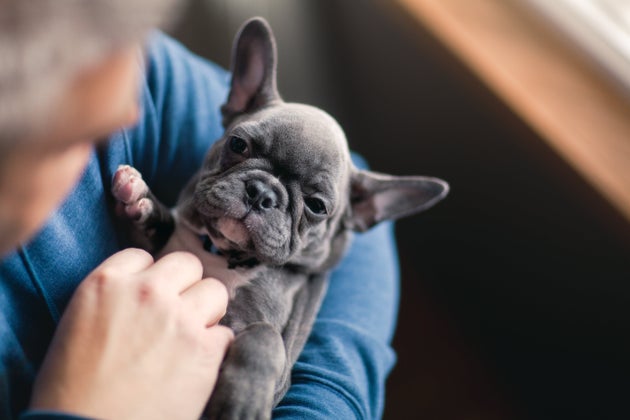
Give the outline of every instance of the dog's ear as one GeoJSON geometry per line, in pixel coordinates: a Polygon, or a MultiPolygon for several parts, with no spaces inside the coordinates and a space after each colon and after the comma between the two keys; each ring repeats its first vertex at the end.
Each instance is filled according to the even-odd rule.
{"type": "Polygon", "coordinates": [[[231,68],[232,74],[231,89],[227,100],[221,109],[223,116],[223,124],[226,128],[235,117],[241,114],[253,111],[274,101],[281,100],[277,91],[276,80],[277,55],[275,38],[269,25],[263,18],[257,17],[249,20],[243,25],[236,37],[232,51],[232,61],[231,68]]]}
{"type": "Polygon", "coordinates": [[[397,219],[418,212],[426,210],[448,195],[449,187],[445,181],[436,178],[419,176],[397,177],[368,171],[356,170],[351,178],[351,185],[350,210],[345,221],[345,226],[356,231],[365,231],[381,221],[397,219]]]}

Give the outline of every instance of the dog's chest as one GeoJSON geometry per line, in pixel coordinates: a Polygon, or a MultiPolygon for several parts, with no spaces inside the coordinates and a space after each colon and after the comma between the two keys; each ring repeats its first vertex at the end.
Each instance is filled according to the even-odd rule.
{"type": "Polygon", "coordinates": [[[293,273],[280,267],[276,268],[263,266],[258,275],[253,278],[245,285],[237,289],[228,307],[227,313],[221,323],[230,327],[237,333],[253,323],[262,322],[272,325],[279,332],[283,331],[296,306],[296,297],[304,288],[308,280],[307,274],[293,273]]]}

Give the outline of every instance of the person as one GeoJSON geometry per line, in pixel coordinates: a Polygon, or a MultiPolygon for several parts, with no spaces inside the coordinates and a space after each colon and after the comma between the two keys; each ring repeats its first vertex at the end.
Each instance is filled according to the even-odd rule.
{"type": "MultiPolygon", "coordinates": [[[[196,56],[161,32],[150,31],[174,12],[168,0],[43,0],[35,1],[5,0],[0,6],[0,256],[0,418],[44,419],[83,418],[148,418],[187,419],[198,418],[210,396],[223,355],[234,335],[218,323],[228,304],[225,289],[217,279],[203,279],[198,259],[186,253],[172,253],[157,261],[144,251],[127,247],[116,231],[109,192],[111,176],[120,163],[137,167],[158,199],[173,205],[178,192],[200,164],[206,150],[222,131],[219,109],[227,93],[230,75],[218,66],[196,56]]],[[[356,237],[342,264],[332,273],[329,289],[309,339],[292,372],[292,386],[272,415],[276,418],[379,418],[383,412],[385,379],[396,359],[390,344],[395,327],[398,297],[398,275],[392,225],[387,223],[356,237]]]]}

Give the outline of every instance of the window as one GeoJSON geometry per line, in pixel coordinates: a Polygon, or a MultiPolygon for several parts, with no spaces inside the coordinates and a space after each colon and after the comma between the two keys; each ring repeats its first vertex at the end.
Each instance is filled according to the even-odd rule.
{"type": "Polygon", "coordinates": [[[589,54],[606,70],[614,77],[620,81],[630,90],[630,1],[626,0],[521,0],[532,5],[550,19],[581,48],[589,54]]]}

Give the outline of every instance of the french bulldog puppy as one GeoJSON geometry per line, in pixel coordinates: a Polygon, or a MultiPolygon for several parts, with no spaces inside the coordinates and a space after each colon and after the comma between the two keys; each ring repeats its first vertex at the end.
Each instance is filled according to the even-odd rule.
{"type": "Polygon", "coordinates": [[[201,168],[182,193],[175,209],[168,209],[157,200],[134,168],[122,165],[113,177],[112,191],[117,201],[117,213],[129,223],[129,232],[134,243],[159,256],[177,250],[191,251],[202,260],[205,276],[215,277],[226,284],[230,297],[227,313],[221,323],[234,329],[235,339],[227,354],[206,414],[210,419],[270,418],[271,411],[288,389],[291,369],[304,345],[325,292],[328,272],[344,254],[352,231],[365,231],[380,221],[397,218],[427,209],[445,197],[449,187],[443,180],[427,177],[397,177],[360,170],[353,165],[343,131],[333,118],[321,110],[307,105],[283,102],[276,89],[276,45],[271,29],[264,19],[255,18],[245,23],[236,38],[233,50],[231,90],[222,110],[225,133],[210,149],[201,168]]]}

